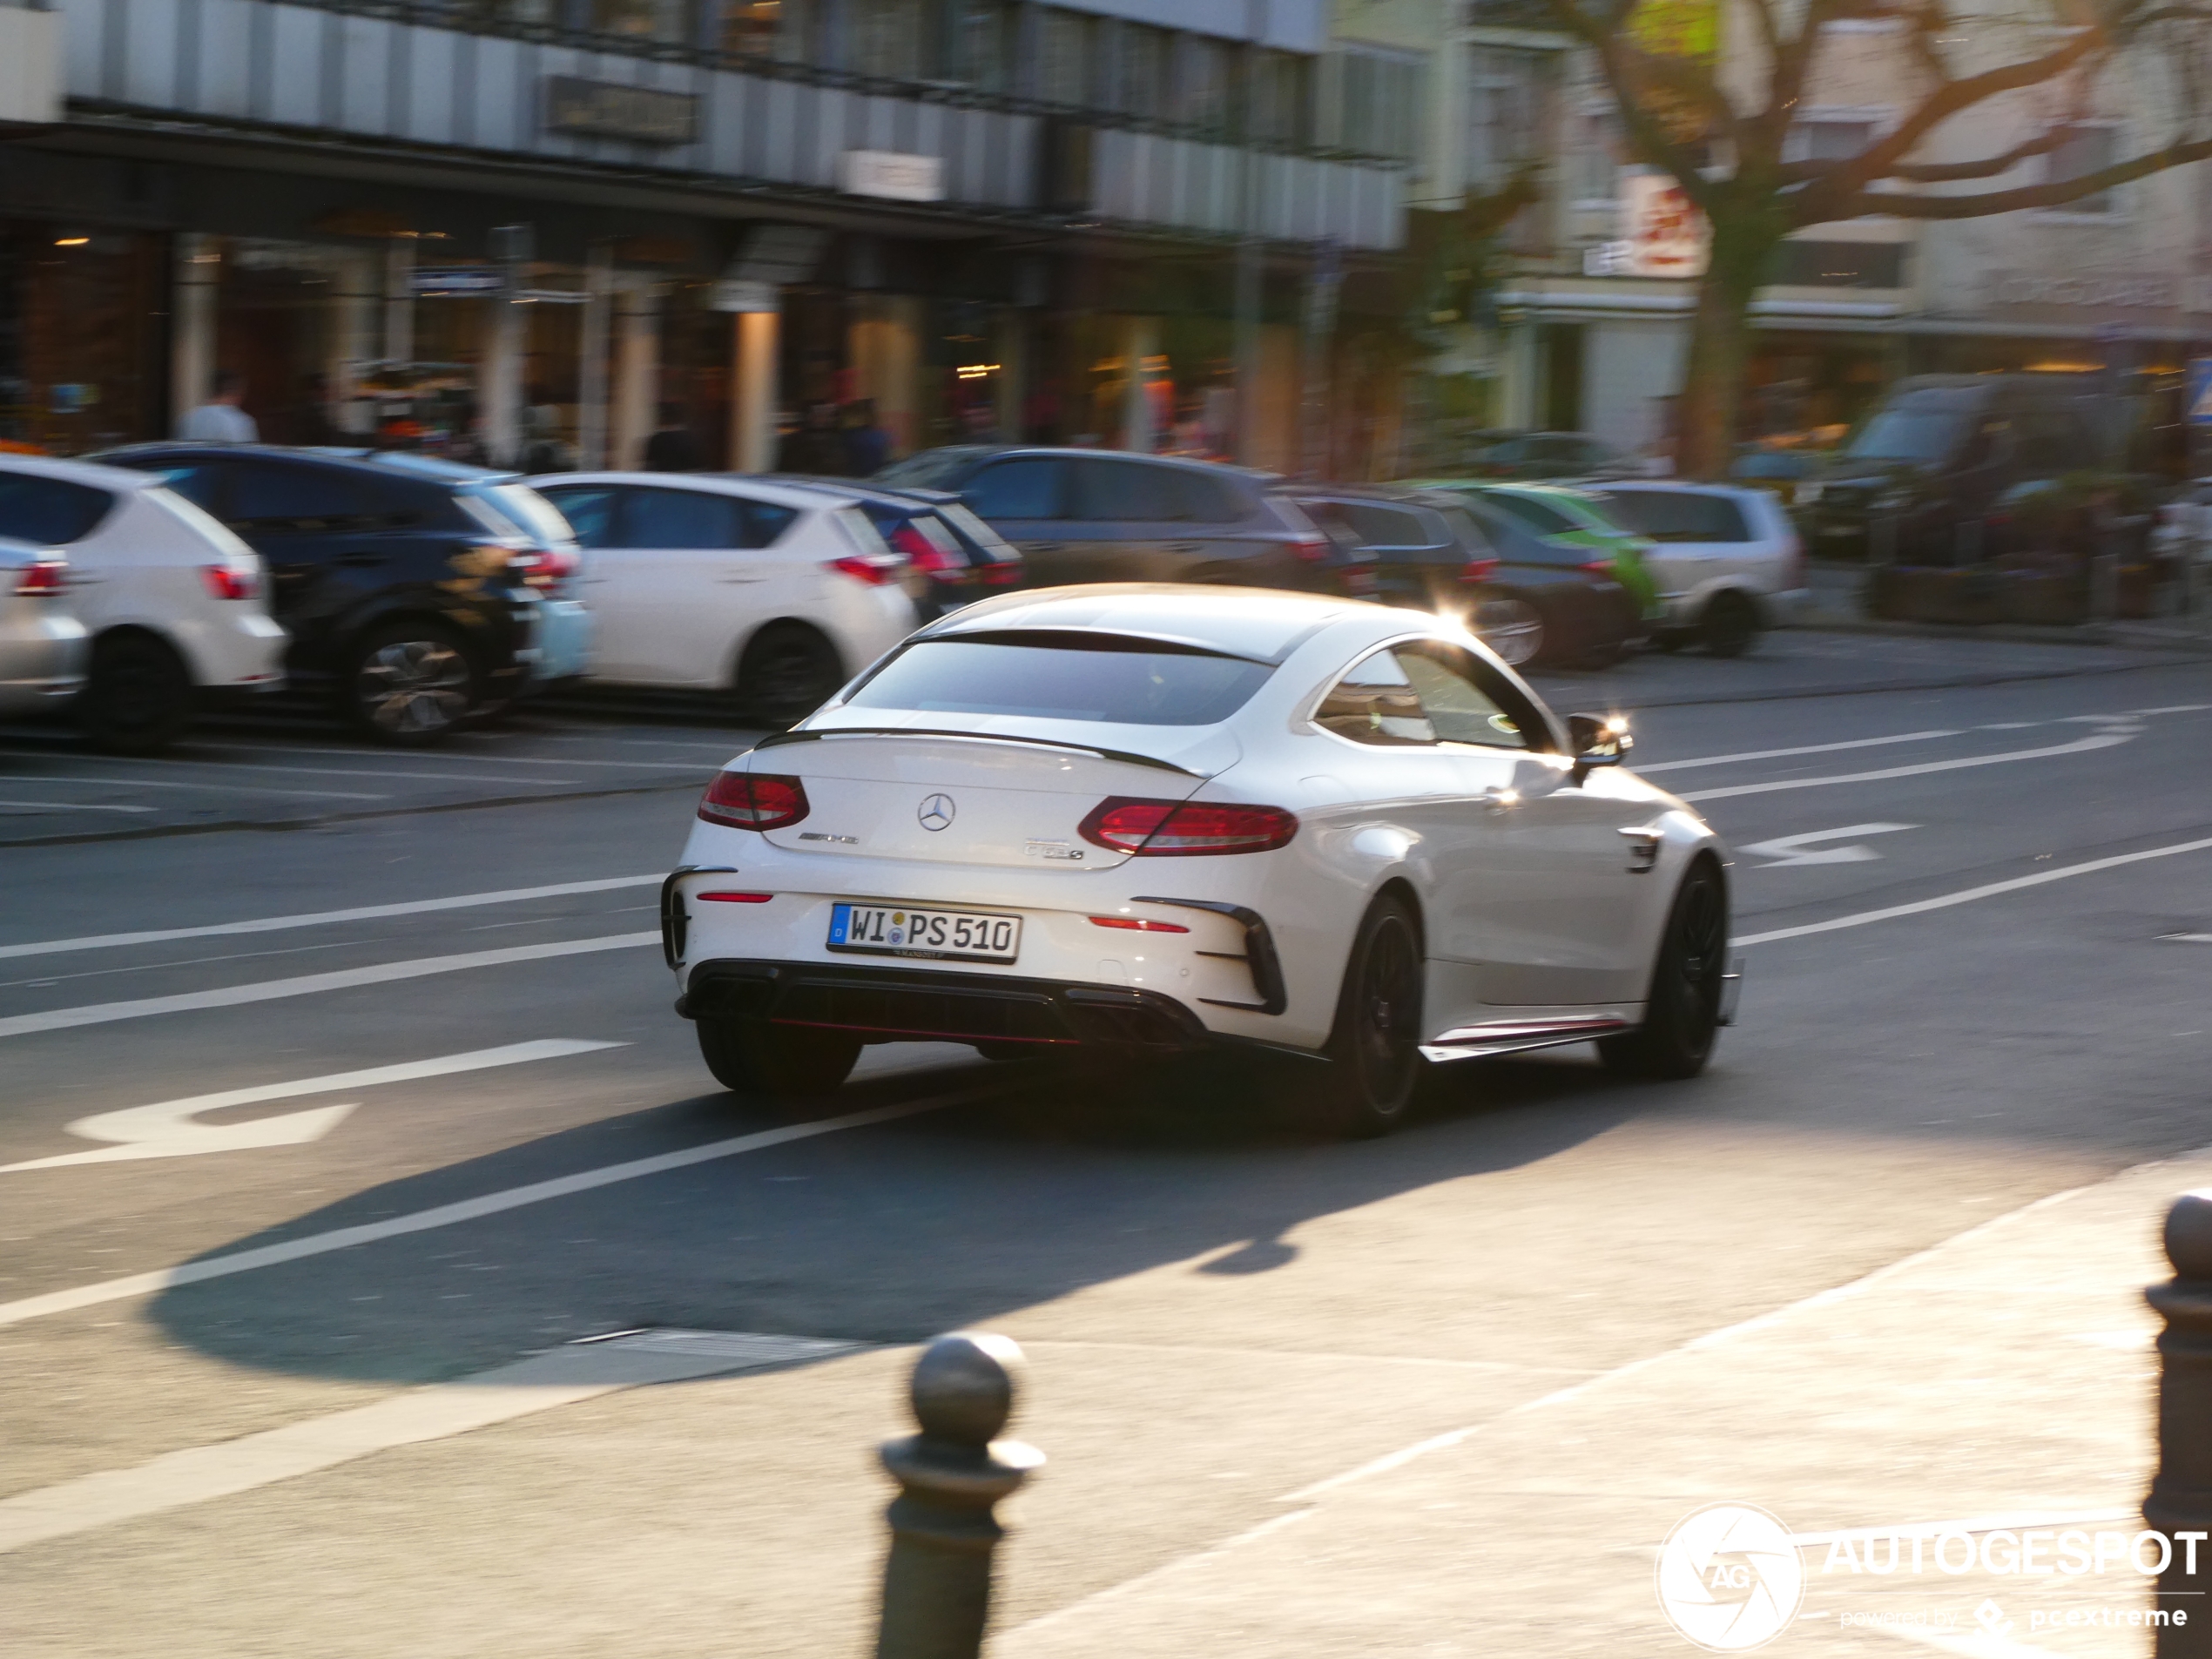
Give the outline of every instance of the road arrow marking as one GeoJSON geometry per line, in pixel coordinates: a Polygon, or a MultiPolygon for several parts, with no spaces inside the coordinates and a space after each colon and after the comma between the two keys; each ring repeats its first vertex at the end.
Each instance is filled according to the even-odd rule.
{"type": "Polygon", "coordinates": [[[113,1144],[95,1150],[0,1166],[0,1173],[78,1164],[178,1157],[313,1142],[331,1131],[359,1103],[348,1103],[269,1116],[236,1124],[211,1125],[197,1122],[198,1114],[263,1102],[355,1089],[626,1046],[617,1042],[554,1038],[408,1062],[179,1099],[91,1116],[66,1124],[68,1133],[113,1144]]]}
{"type": "Polygon", "coordinates": [[[1881,856],[1867,846],[1858,845],[1819,848],[1816,845],[1848,837],[1900,832],[1919,827],[1914,825],[1877,822],[1783,837],[1743,846],[1738,851],[1771,860],[1754,867],[1769,868],[1877,860],[1881,856]]]}

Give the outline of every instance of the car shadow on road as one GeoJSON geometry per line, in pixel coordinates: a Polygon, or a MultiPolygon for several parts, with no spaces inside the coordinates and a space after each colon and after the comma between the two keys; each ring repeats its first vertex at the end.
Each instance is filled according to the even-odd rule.
{"type": "MultiPolygon", "coordinates": [[[[1531,1060],[1447,1068],[1403,1131],[1383,1141],[1339,1143],[1286,1107],[1276,1076],[1249,1065],[1181,1070],[968,1064],[888,1076],[851,1086],[825,1109],[833,1113],[956,1092],[993,1094],[965,1105],[789,1143],[165,1291],[150,1314],[171,1339],[244,1368],[400,1383],[448,1379],[584,1336],[645,1325],[735,1330],[895,1343],[982,1324],[1163,1267],[1250,1279],[1298,1263],[1302,1224],[1420,1189],[1537,1163],[1618,1126],[1654,1100],[1583,1062],[1531,1060]]],[[[373,1188],[206,1253],[211,1257],[412,1215],[444,1204],[768,1127],[780,1121],[720,1093],[671,1102],[373,1188]]],[[[1474,1259],[1440,1271],[1480,1274],[1474,1259]]]]}

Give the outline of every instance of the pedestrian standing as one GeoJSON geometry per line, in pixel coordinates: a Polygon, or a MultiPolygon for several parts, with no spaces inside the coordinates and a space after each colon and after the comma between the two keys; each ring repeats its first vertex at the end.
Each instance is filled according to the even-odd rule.
{"type": "Polygon", "coordinates": [[[257,422],[240,408],[246,388],[244,377],[233,369],[219,369],[213,376],[209,401],[188,412],[179,425],[178,435],[182,440],[232,443],[254,443],[260,441],[257,422]]]}
{"type": "Polygon", "coordinates": [[[645,470],[665,472],[697,472],[705,470],[705,454],[697,437],[684,422],[679,407],[671,401],[660,406],[658,428],[646,440],[643,459],[645,470]]]}
{"type": "Polygon", "coordinates": [[[871,477],[890,462],[891,435],[878,423],[873,400],[862,397],[846,405],[844,437],[849,475],[862,478],[871,477]]]}
{"type": "Polygon", "coordinates": [[[819,476],[847,476],[847,458],[843,435],[837,425],[838,409],[834,402],[819,401],[809,407],[803,425],[783,439],[777,470],[788,474],[819,476]]]}

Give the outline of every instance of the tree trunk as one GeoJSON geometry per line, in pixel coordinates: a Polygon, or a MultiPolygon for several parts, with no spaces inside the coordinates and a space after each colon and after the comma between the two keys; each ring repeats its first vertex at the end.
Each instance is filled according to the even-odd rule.
{"type": "Polygon", "coordinates": [[[1710,263],[1699,287],[1677,415],[1676,473],[1689,479],[1724,478],[1734,456],[1742,395],[1750,347],[1749,309],[1778,238],[1763,225],[1731,222],[1732,216],[1715,219],[1710,263]]]}

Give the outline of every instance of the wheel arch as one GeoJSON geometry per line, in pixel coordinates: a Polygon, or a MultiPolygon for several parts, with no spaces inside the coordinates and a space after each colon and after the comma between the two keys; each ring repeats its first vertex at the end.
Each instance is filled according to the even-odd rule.
{"type": "Polygon", "coordinates": [[[786,615],[764,619],[742,633],[731,650],[725,671],[725,685],[733,691],[740,686],[745,659],[755,643],[772,630],[786,627],[803,630],[817,637],[827,646],[839,671],[841,685],[852,677],[846,651],[833,632],[812,618],[786,615]]]}

